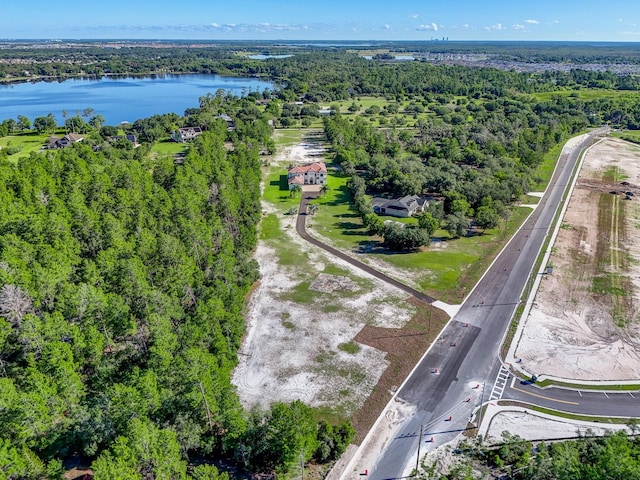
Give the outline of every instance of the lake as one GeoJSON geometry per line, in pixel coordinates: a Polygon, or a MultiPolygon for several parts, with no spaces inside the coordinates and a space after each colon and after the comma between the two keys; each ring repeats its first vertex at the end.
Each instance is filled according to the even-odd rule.
{"type": "Polygon", "coordinates": [[[98,79],[78,78],[52,82],[21,83],[8,85],[0,85],[0,121],[11,118],[16,119],[18,115],[24,115],[32,121],[36,117],[53,113],[59,125],[65,123],[61,111],[68,110],[70,117],[87,108],[92,108],[104,117],[107,125],[116,125],[124,121],[133,122],[137,119],[149,117],[153,115],[172,112],[183,115],[186,108],[198,107],[198,98],[223,88],[238,96],[254,91],[262,92],[265,88],[274,89],[273,83],[253,78],[225,77],[215,75],[195,74],[183,75],[157,75],[145,77],[105,77],[98,79]]]}
{"type": "Polygon", "coordinates": [[[280,54],[276,55],[266,54],[251,54],[253,55],[248,55],[248,58],[252,59],[263,60],[272,59],[270,58],[277,59],[291,58],[293,55],[289,54],[280,54]]]}

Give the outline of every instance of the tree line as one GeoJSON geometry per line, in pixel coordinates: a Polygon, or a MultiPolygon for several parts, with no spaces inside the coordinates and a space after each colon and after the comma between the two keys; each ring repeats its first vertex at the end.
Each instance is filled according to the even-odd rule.
{"type": "Polygon", "coordinates": [[[435,462],[422,465],[417,478],[448,480],[478,480],[486,478],[507,478],[515,480],[631,480],[640,478],[640,440],[623,432],[611,433],[602,437],[593,437],[589,431],[584,437],[573,440],[558,442],[544,442],[534,443],[504,432],[503,443],[495,447],[482,446],[475,442],[463,442],[456,451],[457,455],[450,464],[446,465],[435,462]]]}
{"type": "MultiPolygon", "coordinates": [[[[268,118],[237,97],[221,94],[202,99],[202,108],[190,115],[212,118],[179,163],[169,156],[149,157],[148,147],[126,148],[111,143],[78,143],[64,149],[36,153],[15,163],[0,158],[0,453],[0,469],[7,478],[61,478],[61,460],[75,453],[91,460],[96,479],[179,478],[215,479],[221,476],[212,465],[192,466],[190,458],[229,459],[248,471],[285,473],[301,463],[335,460],[355,434],[348,423],[335,426],[318,420],[316,412],[299,402],[275,404],[265,410],[244,411],[231,380],[245,326],[243,317],[246,296],[259,275],[257,263],[252,259],[260,213],[260,152],[270,140],[268,118]],[[238,120],[233,132],[216,115],[223,110],[238,120]]],[[[132,129],[151,138],[155,128],[142,119],[132,129]]],[[[187,124],[188,118],[172,119],[187,124]]]]}

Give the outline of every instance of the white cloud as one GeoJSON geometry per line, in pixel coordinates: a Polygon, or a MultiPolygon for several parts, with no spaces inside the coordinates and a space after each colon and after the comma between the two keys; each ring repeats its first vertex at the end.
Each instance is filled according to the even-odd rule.
{"type": "Polygon", "coordinates": [[[414,19],[415,19],[419,17],[419,14],[413,14],[408,17],[414,19]]]}
{"type": "Polygon", "coordinates": [[[437,32],[439,27],[438,26],[435,22],[430,23],[432,24],[422,24],[417,27],[417,30],[428,31],[433,31],[437,32]]]}
{"type": "Polygon", "coordinates": [[[538,20],[532,19],[528,19],[524,21],[526,22],[524,23],[531,24],[536,24],[536,25],[540,23],[538,20]]]}
{"type": "Polygon", "coordinates": [[[520,24],[516,24],[511,27],[515,30],[526,31],[527,31],[525,25],[520,24]]]}
{"type": "Polygon", "coordinates": [[[483,27],[488,31],[501,31],[507,29],[500,23],[496,23],[496,24],[487,27],[483,27]]]}
{"type": "MultiPolygon", "coordinates": [[[[296,24],[273,24],[269,22],[262,22],[254,24],[239,24],[233,23],[221,24],[214,22],[209,25],[209,28],[220,29],[226,32],[256,32],[265,33],[269,32],[292,31],[308,30],[310,28],[308,25],[296,24]]],[[[186,29],[191,29],[196,30],[201,27],[195,25],[193,26],[187,26],[186,29]]],[[[169,26],[169,30],[177,28],[169,26]]]]}
{"type": "Polygon", "coordinates": [[[386,24],[382,27],[387,30],[391,28],[392,27],[388,24],[386,24]]]}

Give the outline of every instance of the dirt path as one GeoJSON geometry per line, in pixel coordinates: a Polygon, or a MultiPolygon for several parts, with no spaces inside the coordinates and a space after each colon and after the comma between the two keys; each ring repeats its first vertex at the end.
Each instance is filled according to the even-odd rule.
{"type": "MultiPolygon", "coordinates": [[[[238,365],[233,374],[233,382],[244,405],[249,408],[279,401],[287,402],[299,399],[310,405],[322,408],[328,418],[348,418],[360,409],[374,391],[389,396],[388,390],[398,382],[387,373],[397,357],[360,335],[366,327],[382,329],[392,335],[405,328],[420,337],[400,337],[396,343],[402,349],[405,339],[427,341],[429,337],[421,332],[434,320],[424,314],[429,307],[408,297],[406,292],[393,286],[302,239],[295,231],[296,216],[286,215],[276,204],[262,202],[263,217],[279,224],[277,239],[259,240],[254,257],[260,267],[261,279],[250,298],[246,316],[247,330],[240,352],[238,365]],[[337,289],[316,289],[317,282],[337,289]],[[376,388],[382,380],[385,386],[376,388]]],[[[305,135],[300,143],[282,148],[276,156],[269,159],[270,168],[276,167],[285,170],[289,164],[323,160],[324,145],[318,136],[305,135]]],[[[379,412],[370,412],[374,421],[379,412]]],[[[368,417],[360,423],[366,426],[368,417]]]]}
{"type": "Polygon", "coordinates": [[[318,193],[304,193],[301,197],[298,215],[296,225],[296,230],[300,237],[310,243],[343,260],[377,278],[405,292],[419,300],[429,304],[432,304],[438,300],[414,289],[373,268],[330,246],[310,236],[306,230],[306,225],[307,209],[309,201],[317,197],[318,193]]]}

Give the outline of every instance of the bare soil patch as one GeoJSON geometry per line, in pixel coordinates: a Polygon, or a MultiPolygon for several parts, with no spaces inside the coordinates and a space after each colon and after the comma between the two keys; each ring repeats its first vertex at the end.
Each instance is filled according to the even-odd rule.
{"type": "Polygon", "coordinates": [[[550,258],[554,273],[544,277],[516,352],[528,371],[574,380],[606,380],[617,381],[638,379],[640,368],[640,326],[638,320],[638,307],[640,303],[640,205],[640,147],[618,139],[608,138],[588,151],[550,258]]]}
{"type": "Polygon", "coordinates": [[[422,303],[414,299],[408,301],[417,306],[417,311],[411,321],[401,328],[384,328],[373,326],[366,326],[354,337],[357,342],[374,347],[387,353],[386,358],[390,365],[381,376],[375,389],[365,402],[363,407],[353,416],[353,422],[358,434],[355,442],[360,443],[389,401],[394,393],[406,378],[449,319],[448,315],[443,311],[422,303]]]}
{"type": "MultiPolygon", "coordinates": [[[[389,399],[394,386],[399,386],[448,318],[444,312],[408,299],[404,292],[381,281],[305,242],[294,231],[295,216],[283,216],[273,205],[263,202],[263,213],[277,215],[284,238],[259,242],[254,257],[260,265],[261,281],[252,292],[247,309],[247,332],[240,350],[239,363],[233,374],[233,381],[244,405],[249,407],[299,399],[310,405],[322,408],[330,416],[346,418],[354,415],[359,438],[363,437],[389,399]],[[295,265],[279,263],[280,254],[296,252],[295,265]]],[[[304,143],[282,149],[270,162],[284,166],[290,163],[317,161],[324,148],[320,142],[308,140],[304,143]]]]}
{"type": "Polygon", "coordinates": [[[309,287],[310,290],[326,293],[330,293],[336,291],[357,291],[357,284],[348,277],[344,276],[329,275],[321,272],[309,287]]]}
{"type": "Polygon", "coordinates": [[[517,434],[521,439],[533,441],[574,438],[580,436],[594,435],[601,436],[619,430],[629,430],[623,425],[597,426],[591,423],[568,420],[546,418],[527,411],[521,408],[514,408],[510,411],[504,410],[492,417],[485,439],[488,444],[503,443],[503,432],[509,432],[517,434]]]}

